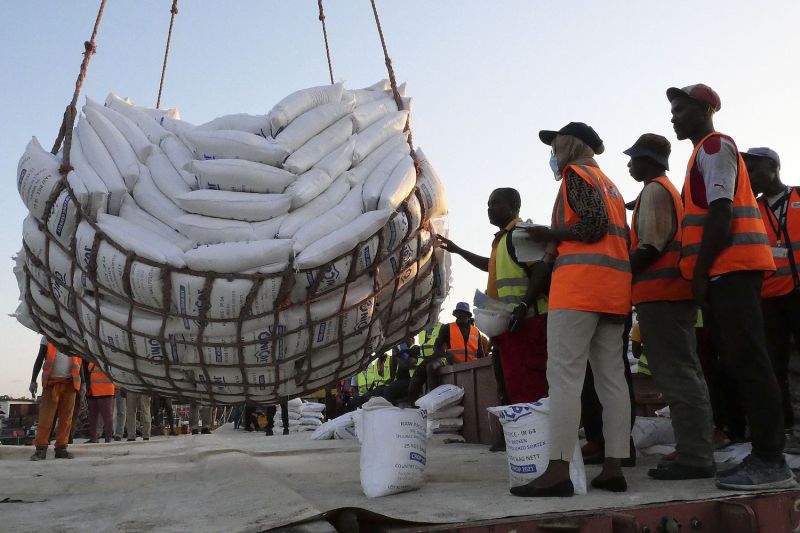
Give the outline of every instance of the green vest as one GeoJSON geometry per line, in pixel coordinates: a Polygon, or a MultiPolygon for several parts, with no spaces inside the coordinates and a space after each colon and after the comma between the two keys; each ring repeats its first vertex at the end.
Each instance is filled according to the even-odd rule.
{"type": "MultiPolygon", "coordinates": [[[[524,268],[517,264],[508,252],[507,240],[511,232],[507,232],[500,239],[497,246],[495,270],[496,284],[499,300],[504,303],[515,307],[522,302],[527,290],[529,278],[524,268]]],[[[540,296],[535,303],[528,311],[528,316],[547,313],[548,301],[546,296],[540,296]]]]}
{"type": "Polygon", "coordinates": [[[435,342],[442,325],[440,322],[435,327],[430,330],[423,330],[420,334],[420,348],[422,357],[429,357],[433,355],[435,342]]]}
{"type": "Polygon", "coordinates": [[[377,359],[371,362],[367,368],[357,374],[358,388],[360,396],[368,392],[383,383],[388,381],[389,376],[388,359],[384,366],[384,376],[381,376],[378,371],[378,363],[377,359]]]}
{"type": "Polygon", "coordinates": [[[649,367],[649,363],[646,356],[642,354],[639,359],[638,368],[638,373],[641,374],[650,376],[652,375],[649,367]]]}

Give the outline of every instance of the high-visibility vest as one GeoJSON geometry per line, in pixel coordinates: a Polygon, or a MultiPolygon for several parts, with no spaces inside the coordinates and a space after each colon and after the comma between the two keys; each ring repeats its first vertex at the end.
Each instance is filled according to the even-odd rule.
{"type": "MultiPolygon", "coordinates": [[[[490,268],[489,277],[495,280],[496,296],[499,301],[514,307],[522,303],[529,284],[529,277],[524,268],[515,262],[508,251],[507,242],[510,232],[505,232],[500,238],[495,249],[493,249],[493,257],[494,261],[490,261],[490,268]]],[[[534,316],[547,313],[548,302],[546,296],[540,296],[532,307],[528,308],[528,316],[534,316]]],[[[495,297],[495,295],[489,294],[489,296],[495,297]]]]}
{"type": "Polygon", "coordinates": [[[768,277],[764,280],[762,288],[762,298],[771,298],[788,294],[800,286],[800,277],[798,273],[800,269],[800,188],[794,186],[790,193],[786,207],[784,219],[779,221],[763,197],[758,200],[758,204],[771,247],[776,249],[783,248],[787,257],[772,255],[776,268],[774,275],[768,277]]]}
{"type": "Polygon", "coordinates": [[[380,374],[378,371],[378,359],[372,361],[366,369],[358,373],[357,376],[358,390],[359,394],[366,394],[372,388],[384,382],[388,381],[388,368],[384,367],[384,372],[385,376],[380,374]]]}
{"type": "MultiPolygon", "coordinates": [[[[765,227],[750,185],[749,175],[741,155],[739,154],[736,184],[733,200],[733,215],[728,244],[714,260],[708,272],[708,276],[716,276],[736,271],[756,271],[773,272],[775,267],[765,227]]],[[[684,202],[684,213],[682,225],[682,243],[680,265],[682,276],[688,280],[692,279],[703,236],[708,208],[699,206],[694,199],[695,191],[706,191],[703,177],[696,165],[696,158],[699,150],[708,139],[714,136],[718,136],[733,143],[732,139],[718,132],[712,132],[701,140],[696,146],[689,160],[682,194],[684,202]]]]}
{"type": "MultiPolygon", "coordinates": [[[[56,346],[48,341],[45,361],[43,366],[42,379],[42,386],[47,387],[54,368],[58,352],[56,346]]],[[[72,379],[73,386],[76,391],[80,391],[81,381],[80,369],[82,362],[80,358],[76,356],[71,356],[70,375],[72,379]]]]}
{"type": "MultiPolygon", "coordinates": [[[[562,241],[558,243],[549,296],[549,309],[563,309],[627,315],[631,307],[631,276],[625,204],[621,194],[613,183],[599,168],[581,165],[568,165],[562,171],[564,176],[573,171],[600,193],[608,214],[608,230],[605,236],[597,242],[587,243],[580,241],[562,241]]],[[[554,207],[553,216],[553,228],[558,229],[568,228],[579,221],[579,217],[570,206],[567,195],[566,180],[562,180],[561,188],[554,207]]]]}
{"type": "MultiPolygon", "coordinates": [[[[676,217],[676,232],[659,257],[655,262],[642,272],[633,276],[632,295],[632,303],[636,305],[643,302],[666,301],[680,301],[691,300],[693,296],[690,283],[682,278],[679,266],[681,243],[681,221],[683,217],[683,206],[681,197],[678,191],[666,176],[660,176],[652,181],[667,190],[671,197],[676,217]]],[[[631,230],[631,254],[637,247],[639,242],[638,233],[638,219],[641,193],[636,202],[633,215],[633,224],[631,230]]]]}
{"type": "Polygon", "coordinates": [[[420,348],[422,357],[429,357],[433,355],[435,348],[435,341],[443,324],[437,322],[436,326],[430,330],[425,330],[420,333],[420,348]]]}
{"type": "Polygon", "coordinates": [[[88,370],[90,371],[89,382],[89,396],[94,397],[114,396],[115,392],[115,386],[107,375],[101,371],[100,367],[92,363],[88,363],[88,370]]]}
{"type": "Polygon", "coordinates": [[[477,328],[471,325],[469,331],[469,336],[465,343],[461,330],[457,323],[454,322],[449,324],[450,344],[447,354],[452,361],[457,363],[477,360],[480,340],[480,335],[477,328]]]}

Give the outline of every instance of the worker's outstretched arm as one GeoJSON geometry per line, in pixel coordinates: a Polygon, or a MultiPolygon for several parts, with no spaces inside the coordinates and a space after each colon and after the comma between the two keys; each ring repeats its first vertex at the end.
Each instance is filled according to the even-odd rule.
{"type": "Polygon", "coordinates": [[[485,272],[488,272],[489,266],[489,258],[483,257],[463,249],[448,239],[438,234],[436,238],[439,246],[445,250],[452,254],[460,255],[472,265],[476,268],[485,272]]]}
{"type": "Polygon", "coordinates": [[[29,389],[30,393],[35,397],[38,388],[37,379],[43,365],[47,351],[47,344],[41,344],[37,357],[34,364],[32,374],[31,381],[29,389]]]}
{"type": "Polygon", "coordinates": [[[702,241],[693,275],[692,287],[695,300],[701,307],[707,305],[708,282],[709,282],[708,272],[715,259],[727,245],[730,233],[733,209],[731,199],[721,198],[714,201],[709,205],[708,213],[705,223],[702,241]]]}

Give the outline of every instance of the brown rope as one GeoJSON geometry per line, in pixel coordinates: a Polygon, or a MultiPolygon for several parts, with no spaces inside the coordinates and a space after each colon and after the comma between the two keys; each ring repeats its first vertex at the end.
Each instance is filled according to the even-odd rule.
{"type": "MultiPolygon", "coordinates": [[[[404,109],[402,98],[399,92],[395,73],[393,68],[392,61],[389,55],[375,0],[370,0],[385,60],[385,64],[387,68],[390,83],[396,105],[398,110],[404,109]]],[[[420,166],[414,148],[409,116],[405,128],[408,133],[408,143],[411,149],[410,154],[414,160],[418,176],[420,173],[420,166]]]]}
{"type": "Polygon", "coordinates": [[[84,43],[84,56],[76,83],[71,102],[65,111],[64,116],[58,136],[50,153],[56,154],[59,150],[63,141],[64,147],[64,153],[62,159],[62,164],[60,170],[64,176],[71,170],[70,159],[70,155],[73,127],[77,113],[76,107],[79,94],[85,79],[89,62],[92,56],[96,51],[96,38],[106,3],[106,0],[101,0],[96,19],[90,39],[84,43]]]}
{"type": "Polygon", "coordinates": [[[334,84],[334,78],[333,73],[331,56],[325,20],[326,20],[324,13],[322,0],[318,0],[319,14],[319,19],[321,23],[322,27],[328,65],[330,80],[331,84],[334,84]]]}
{"type": "Polygon", "coordinates": [[[170,21],[164,56],[157,100],[156,104],[156,108],[160,108],[161,101],[165,77],[168,58],[175,17],[178,13],[178,0],[173,0],[171,11],[170,21]]]}

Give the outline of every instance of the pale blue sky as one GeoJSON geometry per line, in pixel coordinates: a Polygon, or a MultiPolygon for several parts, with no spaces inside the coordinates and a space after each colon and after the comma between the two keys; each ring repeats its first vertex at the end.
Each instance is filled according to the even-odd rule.
{"type": "MultiPolygon", "coordinates": [[[[723,107],[716,120],[717,128],[733,136],[741,148],[768,145],[780,151],[785,181],[797,183],[800,104],[797,99],[800,4],[793,1],[572,1],[379,0],[378,4],[395,69],[415,99],[414,138],[437,167],[449,191],[452,239],[467,248],[487,254],[494,229],[486,221],[485,201],[493,187],[512,186],[522,191],[524,216],[546,223],[557,187],[548,169],[549,149],[537,140],[538,129],[557,129],[572,120],[589,122],[605,141],[607,151],[597,160],[630,201],[639,190],[627,173],[624,150],[644,131],[665,134],[673,143],[671,179],[680,184],[691,146],[675,141],[664,91],[669,86],[705,82],[720,92],[723,107]]],[[[265,113],[278,99],[299,88],[327,83],[328,76],[316,4],[314,0],[209,2],[182,0],[175,27],[163,105],[178,107],[186,120],[197,123],[232,112],[265,113]]],[[[0,113],[0,172],[7,186],[0,207],[6,221],[0,228],[0,258],[8,259],[0,272],[0,337],[5,341],[0,357],[0,393],[24,394],[39,339],[6,315],[16,308],[17,291],[9,258],[19,249],[25,209],[13,185],[17,162],[32,134],[52,146],[81,61],[82,42],[90,35],[98,0],[6,2],[0,26],[0,61],[5,97],[0,113]]],[[[101,101],[110,90],[148,106],[155,103],[171,0],[109,1],[83,93],[101,101]]],[[[336,80],[357,88],[385,77],[385,68],[368,0],[326,0],[325,5],[336,80]]],[[[455,257],[453,301],[470,300],[475,288],[485,288],[485,276],[455,257]]]]}

